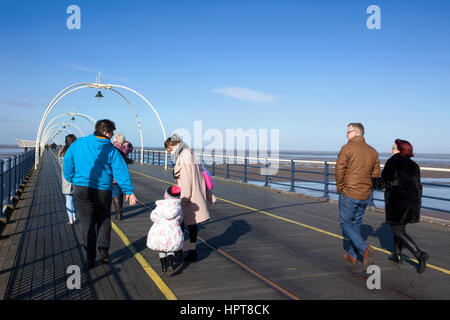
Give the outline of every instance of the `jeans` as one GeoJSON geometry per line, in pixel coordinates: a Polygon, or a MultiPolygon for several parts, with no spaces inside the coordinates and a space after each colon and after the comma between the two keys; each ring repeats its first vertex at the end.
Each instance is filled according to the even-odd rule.
{"type": "Polygon", "coordinates": [[[87,187],[79,186],[74,185],[74,197],[78,210],[78,214],[80,219],[82,243],[87,256],[88,262],[94,262],[96,255],[96,247],[101,248],[108,251],[110,246],[111,224],[110,214],[111,216],[112,193],[111,191],[100,190],[87,187]]]}
{"type": "Polygon", "coordinates": [[[76,216],[76,208],[74,200],[73,195],[66,194],[65,196],[66,198],[66,208],[69,219],[70,220],[75,220],[76,216]]]}
{"type": "Polygon", "coordinates": [[[362,223],[362,218],[369,203],[369,199],[365,200],[357,200],[347,197],[341,193],[339,196],[339,214],[341,227],[343,232],[343,236],[349,239],[350,241],[344,240],[344,248],[350,256],[357,258],[358,252],[362,254],[368,245],[361,236],[360,231],[362,223]]]}

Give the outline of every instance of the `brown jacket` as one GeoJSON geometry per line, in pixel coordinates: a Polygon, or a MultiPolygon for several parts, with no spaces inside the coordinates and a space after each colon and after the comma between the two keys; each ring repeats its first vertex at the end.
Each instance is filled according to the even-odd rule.
{"type": "Polygon", "coordinates": [[[174,176],[177,181],[178,186],[181,188],[181,199],[186,198],[190,201],[188,204],[182,207],[185,225],[191,225],[206,221],[210,218],[208,207],[208,202],[213,203],[212,197],[214,197],[209,191],[207,192],[206,184],[203,176],[200,164],[196,163],[195,160],[194,155],[190,149],[187,148],[182,150],[178,158],[174,167],[174,176]]]}
{"type": "Polygon", "coordinates": [[[337,160],[335,173],[337,192],[341,193],[350,198],[357,200],[367,200],[370,196],[372,185],[372,177],[378,178],[380,174],[380,165],[377,151],[365,142],[365,138],[358,136],[351,139],[347,144],[342,147],[337,160]]]}

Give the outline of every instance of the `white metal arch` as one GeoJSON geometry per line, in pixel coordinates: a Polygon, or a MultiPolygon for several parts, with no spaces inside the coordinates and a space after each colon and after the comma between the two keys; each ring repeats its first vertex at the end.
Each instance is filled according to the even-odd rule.
{"type": "Polygon", "coordinates": [[[72,132],[67,129],[63,128],[53,128],[49,130],[48,131],[44,136],[42,140],[44,145],[47,142],[44,140],[48,140],[48,139],[52,134],[61,133],[63,131],[68,134],[72,134],[70,133],[72,132]]]}
{"type": "MultiPolygon", "coordinates": [[[[60,138],[63,138],[64,134],[63,136],[62,131],[59,131],[55,133],[54,132],[53,136],[52,136],[48,139],[46,141],[44,145],[56,138],[59,135],[60,138]]],[[[57,142],[56,139],[55,142],[57,142]]]]}
{"type": "MultiPolygon", "coordinates": [[[[139,96],[153,111],[157,117],[161,127],[164,139],[166,139],[166,135],[164,127],[158,113],[154,107],[150,103],[146,98],[136,91],[130,88],[124,86],[118,85],[107,84],[99,83],[77,83],[79,84],[74,84],[64,89],[60,92],[53,99],[47,107],[45,112],[41,120],[37,135],[36,144],[36,148],[35,167],[36,169],[39,162],[40,138],[42,134],[42,129],[45,122],[49,114],[59,101],[69,94],[73,92],[87,87],[90,88],[106,89],[110,90],[114,87],[122,88],[131,92],[139,96]]],[[[165,153],[165,169],[167,169],[167,150],[165,153]]],[[[143,160],[143,144],[141,147],[141,163],[143,160]]],[[[125,98],[127,102],[131,105],[127,99],[125,98]]],[[[138,122],[138,126],[140,127],[140,122],[138,122]]],[[[118,91],[114,90],[114,92],[119,93],[118,91]]],[[[119,95],[124,98],[122,94],[119,95]]],[[[138,120],[136,112],[135,114],[138,120]]]]}
{"type": "MultiPolygon", "coordinates": [[[[85,135],[81,129],[77,126],[73,124],[64,122],[62,123],[58,123],[53,125],[45,130],[43,134],[43,142],[47,137],[48,139],[49,134],[47,133],[50,133],[52,129],[60,129],[62,130],[65,129],[60,127],[64,126],[70,126],[75,128],[76,129],[77,129],[81,136],[85,136],[85,135]]],[[[70,134],[73,133],[68,130],[65,130],[70,134]]],[[[43,148],[41,151],[41,156],[43,152],[43,148]]],[[[46,141],[43,143],[41,144],[45,145],[46,141]]]]}
{"type": "Polygon", "coordinates": [[[134,114],[136,118],[138,127],[139,128],[141,144],[141,163],[143,163],[143,147],[144,149],[143,142],[143,136],[140,120],[133,107],[127,98],[118,91],[114,89],[109,89],[113,91],[122,97],[128,104],[133,111],[134,114]]]}
{"type": "MultiPolygon", "coordinates": [[[[63,131],[64,131],[69,134],[72,133],[69,130],[61,128],[57,128],[59,129],[53,129],[53,131],[47,132],[49,133],[45,135],[42,141],[43,141],[42,145],[45,146],[49,140],[53,139],[55,136],[59,134],[63,131]],[[50,138],[48,137],[53,134],[54,135],[50,138]]],[[[42,154],[42,151],[41,152],[42,154]]]]}
{"type": "Polygon", "coordinates": [[[46,131],[51,130],[49,129],[56,128],[58,126],[70,126],[75,128],[76,129],[77,129],[81,136],[85,136],[85,135],[81,129],[77,126],[73,124],[69,123],[61,122],[63,123],[58,123],[53,125],[45,131],[44,131],[43,135],[45,136],[46,131]]]}
{"type": "Polygon", "coordinates": [[[63,142],[60,142],[65,140],[64,139],[64,134],[61,133],[63,132],[56,132],[51,138],[47,140],[46,144],[52,142],[50,141],[54,141],[57,144],[65,145],[64,144],[63,142]],[[56,140],[56,138],[60,139],[61,140],[61,141],[57,141],[59,140],[56,140]]]}
{"type": "MultiPolygon", "coordinates": [[[[87,87],[91,88],[90,84],[79,84],[77,85],[82,85],[72,89],[74,86],[72,86],[68,87],[59,93],[60,97],[55,101],[55,99],[52,100],[53,104],[50,109],[48,107],[44,115],[44,117],[48,117],[49,114],[59,101],[61,101],[64,97],[73,92],[87,87]],[[66,91],[69,89],[71,89],[72,90],[66,91]]],[[[141,140],[141,163],[143,163],[143,136],[139,118],[131,104],[128,99],[127,99],[120,93],[116,90],[112,89],[112,86],[111,88],[107,88],[105,89],[110,89],[120,95],[128,104],[132,110],[136,117],[141,140]]],[[[38,137],[37,140],[40,139],[40,133],[38,133],[38,137]]],[[[165,137],[165,132],[163,129],[163,133],[165,137]]],[[[38,140],[36,144],[37,146],[38,144],[38,140]]],[[[37,156],[35,160],[38,160],[37,156]]],[[[160,117],[157,114],[158,118],[160,117]]],[[[41,123],[42,125],[42,120],[41,123]]],[[[40,147],[40,142],[39,145],[40,147]]]]}
{"type": "MultiPolygon", "coordinates": [[[[55,133],[59,133],[63,131],[64,131],[68,134],[70,134],[72,133],[69,129],[65,128],[59,128],[55,126],[51,126],[53,127],[51,129],[50,127],[44,135],[42,139],[43,143],[41,144],[45,145],[49,139],[48,137],[53,134],[55,133]]],[[[82,131],[81,134],[82,135],[83,135],[82,131]]],[[[42,151],[41,154],[42,156],[42,151]]]]}
{"type": "MultiPolygon", "coordinates": [[[[52,123],[58,119],[65,116],[79,116],[84,118],[91,123],[94,128],[95,126],[96,120],[90,116],[86,114],[76,113],[65,113],[58,115],[53,118],[48,122],[46,128],[43,130],[44,134],[50,125],[52,123]]],[[[44,135],[43,133],[42,135],[44,135]]]]}

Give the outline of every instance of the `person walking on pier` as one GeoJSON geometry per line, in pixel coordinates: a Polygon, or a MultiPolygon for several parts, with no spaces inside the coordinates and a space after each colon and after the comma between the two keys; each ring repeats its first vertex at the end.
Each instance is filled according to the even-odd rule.
{"type": "Polygon", "coordinates": [[[161,263],[162,272],[166,273],[169,267],[173,270],[174,266],[174,258],[175,252],[181,253],[183,248],[184,238],[183,233],[180,226],[183,220],[183,215],[180,198],[181,190],[179,186],[174,185],[167,188],[164,195],[164,199],[156,201],[156,208],[151,212],[150,217],[153,224],[149,231],[147,238],[147,247],[153,250],[159,251],[159,255],[161,263]]]}
{"type": "Polygon", "coordinates": [[[214,203],[214,196],[210,190],[207,190],[206,183],[199,162],[193,153],[189,148],[180,138],[176,133],[166,140],[164,144],[165,148],[174,158],[175,165],[173,175],[176,180],[178,185],[181,189],[181,198],[184,217],[183,230],[186,225],[189,231],[190,245],[188,254],[185,259],[186,262],[192,262],[197,260],[196,244],[198,229],[198,224],[209,219],[208,203],[214,203]]]}
{"type": "Polygon", "coordinates": [[[394,237],[394,251],[389,259],[398,264],[402,263],[401,251],[403,246],[409,249],[419,262],[417,273],[423,273],[426,268],[426,262],[429,258],[428,254],[420,250],[414,241],[406,232],[406,223],[420,223],[420,214],[422,191],[422,185],[420,179],[420,167],[410,158],[414,157],[412,144],[406,140],[396,139],[392,149],[392,157],[388,159],[383,170],[380,178],[373,179],[373,185],[375,189],[385,189],[385,202],[386,222],[390,224],[394,237]]]}
{"type": "MultiPolygon", "coordinates": [[[[124,134],[120,133],[116,133],[113,140],[113,144],[120,152],[124,159],[127,164],[133,163],[133,160],[129,159],[128,156],[133,150],[133,147],[131,143],[125,140],[124,134]]],[[[112,201],[115,208],[115,220],[119,222],[122,218],[123,212],[123,191],[117,183],[115,179],[113,181],[112,197],[112,201]]]]}
{"type": "Polygon", "coordinates": [[[65,196],[66,200],[66,208],[69,219],[68,225],[73,225],[76,221],[76,208],[73,196],[73,188],[72,184],[67,181],[64,177],[63,172],[63,164],[64,156],[67,150],[73,142],[77,139],[75,135],[70,134],[65,137],[65,145],[61,151],[59,160],[61,165],[62,188],[62,192],[65,196]]]}
{"type": "Polygon", "coordinates": [[[110,263],[108,252],[110,245],[111,223],[112,183],[114,177],[122,190],[126,193],[126,200],[133,206],[137,200],[133,192],[134,188],[125,162],[118,149],[113,146],[110,140],[114,134],[115,126],[114,122],[106,119],[96,122],[94,134],[77,139],[68,149],[64,157],[63,168],[64,177],[74,185],[74,197],[80,219],[83,243],[87,256],[86,268],[93,268],[95,260],[97,246],[102,263],[110,263]]]}
{"type": "Polygon", "coordinates": [[[354,264],[357,263],[357,254],[361,253],[363,257],[363,272],[372,264],[373,249],[363,240],[360,231],[362,223],[362,219],[369,201],[372,185],[372,178],[378,178],[380,174],[380,165],[377,151],[365,142],[364,135],[364,126],[360,123],[349,123],[347,133],[348,143],[342,147],[337,160],[335,174],[337,191],[339,195],[339,212],[340,222],[344,237],[347,237],[349,241],[344,241],[344,248],[348,252],[344,255],[344,259],[354,264]]]}

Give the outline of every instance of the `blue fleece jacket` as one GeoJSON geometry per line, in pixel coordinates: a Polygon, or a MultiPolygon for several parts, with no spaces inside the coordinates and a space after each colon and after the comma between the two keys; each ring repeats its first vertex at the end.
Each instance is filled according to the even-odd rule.
{"type": "Polygon", "coordinates": [[[63,174],[65,179],[75,185],[88,187],[101,190],[112,190],[113,182],[113,177],[120,187],[127,195],[132,194],[134,190],[126,163],[117,148],[106,138],[99,138],[93,134],[86,137],[76,139],[71,145],[66,152],[63,163],[63,174]]]}

